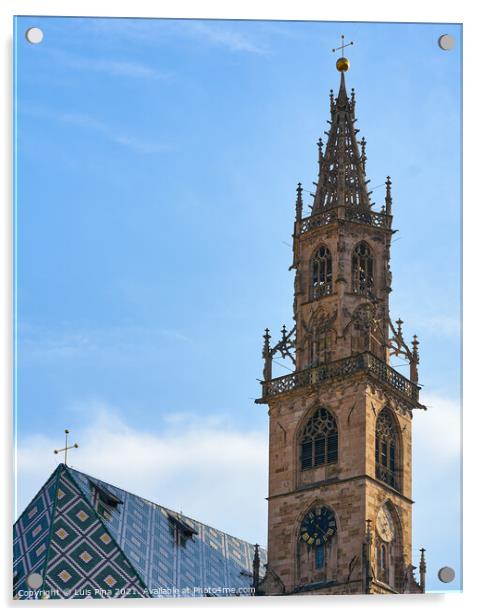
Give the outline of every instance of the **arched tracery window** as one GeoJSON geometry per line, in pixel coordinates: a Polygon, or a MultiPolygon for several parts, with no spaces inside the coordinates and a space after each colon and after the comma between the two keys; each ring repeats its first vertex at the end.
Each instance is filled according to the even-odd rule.
{"type": "Polygon", "coordinates": [[[399,451],[398,436],[392,415],[387,409],[383,409],[378,416],[376,424],[376,449],[375,453],[376,463],[376,477],[394,488],[398,489],[398,475],[397,471],[399,451]]]}
{"type": "Polygon", "coordinates": [[[338,451],[338,434],[336,421],[332,414],[324,408],[320,408],[309,419],[303,431],[300,442],[301,446],[301,470],[335,462],[337,461],[338,451]]]}
{"type": "Polygon", "coordinates": [[[352,269],[353,293],[366,294],[373,289],[373,257],[370,248],[365,242],[361,242],[354,249],[352,257],[352,269]]]}
{"type": "Polygon", "coordinates": [[[313,299],[333,293],[332,292],[332,261],[331,254],[328,248],[322,245],[315,254],[312,260],[312,289],[313,299]]]}

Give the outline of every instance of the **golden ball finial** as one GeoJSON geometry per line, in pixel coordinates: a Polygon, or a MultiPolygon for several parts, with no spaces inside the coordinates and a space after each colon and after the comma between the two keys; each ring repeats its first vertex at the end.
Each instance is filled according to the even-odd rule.
{"type": "Polygon", "coordinates": [[[341,72],[346,72],[348,69],[349,71],[350,63],[348,59],[344,57],[340,57],[336,62],[336,66],[337,70],[341,72]]]}

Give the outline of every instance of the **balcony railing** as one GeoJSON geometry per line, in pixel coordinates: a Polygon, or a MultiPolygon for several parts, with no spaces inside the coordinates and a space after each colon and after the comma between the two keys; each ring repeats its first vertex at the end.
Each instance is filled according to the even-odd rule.
{"type": "Polygon", "coordinates": [[[312,216],[309,216],[301,220],[301,234],[305,233],[313,229],[330,223],[334,221],[338,218],[336,209],[331,209],[312,216]]]}
{"type": "Polygon", "coordinates": [[[346,207],[345,212],[345,216],[347,220],[353,221],[381,228],[390,228],[389,219],[386,214],[363,209],[359,207],[346,207]]]}
{"type": "MultiPolygon", "coordinates": [[[[368,209],[355,206],[345,206],[345,218],[346,220],[381,228],[390,228],[390,217],[386,214],[382,212],[375,212],[368,209]]],[[[326,225],[338,219],[338,212],[336,207],[311,216],[301,219],[301,234],[305,233],[321,226],[326,225]]]]}
{"type": "Polygon", "coordinates": [[[370,352],[366,352],[314,367],[295,372],[288,375],[276,378],[262,383],[263,391],[262,399],[258,402],[265,402],[268,398],[289,392],[302,387],[319,384],[332,379],[344,378],[360,372],[366,372],[386,384],[418,405],[419,391],[419,386],[409,380],[370,352]]]}

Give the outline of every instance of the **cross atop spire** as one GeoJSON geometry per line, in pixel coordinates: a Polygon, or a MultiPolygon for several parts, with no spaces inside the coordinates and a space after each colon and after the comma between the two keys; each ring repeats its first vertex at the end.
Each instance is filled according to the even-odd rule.
{"type": "Polygon", "coordinates": [[[64,452],[64,463],[67,467],[67,453],[70,449],[79,447],[80,446],[76,443],[70,446],[68,446],[68,439],[69,431],[70,430],[66,429],[64,430],[65,436],[65,447],[61,449],[56,449],[54,450],[54,454],[56,454],[64,452]]]}
{"type": "Polygon", "coordinates": [[[351,45],[354,45],[354,43],[352,40],[350,43],[346,43],[344,42],[345,38],[343,34],[341,36],[341,46],[337,48],[333,48],[332,51],[335,52],[341,49],[342,51],[342,55],[344,55],[344,51],[345,47],[347,47],[351,45]]]}
{"type": "Polygon", "coordinates": [[[349,61],[344,55],[344,48],[355,44],[352,40],[350,43],[345,43],[345,39],[344,35],[341,35],[341,46],[337,48],[333,48],[332,51],[334,52],[342,50],[342,56],[337,60],[336,65],[337,70],[343,73],[349,69],[350,65],[349,61]]]}

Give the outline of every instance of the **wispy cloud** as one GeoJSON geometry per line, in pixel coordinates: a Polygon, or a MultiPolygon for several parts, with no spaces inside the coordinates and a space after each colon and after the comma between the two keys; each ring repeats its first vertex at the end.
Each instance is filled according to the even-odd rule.
{"type": "Polygon", "coordinates": [[[159,43],[164,32],[174,23],[170,20],[156,19],[103,18],[77,18],[77,22],[78,26],[83,28],[89,35],[98,37],[104,40],[107,38],[117,40],[121,39],[149,43],[159,43]]]}
{"type": "Polygon", "coordinates": [[[417,321],[424,330],[435,336],[450,337],[460,336],[461,330],[461,321],[459,318],[448,315],[434,314],[432,315],[418,318],[417,321]]]}
{"type": "Polygon", "coordinates": [[[79,113],[65,113],[57,115],[59,120],[66,123],[82,127],[98,132],[114,143],[127,147],[137,152],[146,154],[164,152],[171,148],[165,143],[148,140],[131,135],[120,133],[105,123],[90,115],[79,113]]]}
{"type": "Polygon", "coordinates": [[[172,73],[160,71],[159,69],[142,63],[129,60],[123,60],[98,57],[94,58],[70,53],[57,49],[49,49],[49,55],[57,62],[71,69],[82,70],[93,72],[101,72],[116,77],[124,77],[155,80],[162,79],[164,80],[172,77],[172,73]]]}
{"type": "Polygon", "coordinates": [[[19,360],[24,361],[47,361],[66,360],[70,358],[84,357],[96,353],[105,353],[111,351],[129,353],[150,347],[157,348],[168,340],[173,340],[183,343],[191,343],[191,339],[180,331],[174,329],[154,327],[126,326],[99,328],[85,328],[59,327],[53,330],[33,327],[20,323],[18,336],[19,348],[19,360]]]}
{"type": "Polygon", "coordinates": [[[442,468],[456,464],[461,454],[461,409],[458,401],[435,394],[422,395],[422,402],[428,407],[428,411],[415,411],[414,415],[413,426],[414,455],[430,462],[430,468],[442,468]]]}
{"type": "Polygon", "coordinates": [[[194,39],[208,46],[213,45],[223,47],[233,52],[237,52],[264,55],[270,52],[266,44],[266,35],[263,36],[263,45],[258,40],[262,35],[255,38],[242,31],[243,24],[230,21],[210,20],[167,20],[157,19],[135,20],[123,19],[84,21],[84,26],[97,35],[108,36],[115,39],[123,38],[142,44],[158,45],[165,42],[166,38],[175,34],[176,37],[183,36],[194,39]]]}
{"type": "Polygon", "coordinates": [[[203,40],[211,44],[222,46],[236,52],[245,52],[263,55],[269,52],[266,47],[261,46],[252,39],[229,25],[225,24],[205,22],[189,22],[187,31],[197,35],[203,40]]]}
{"type": "Polygon", "coordinates": [[[132,136],[119,134],[121,135],[111,135],[112,140],[120,145],[122,145],[132,149],[137,152],[147,154],[165,152],[172,149],[166,143],[151,141],[132,136]]]}
{"type": "MultiPolygon", "coordinates": [[[[165,420],[161,417],[150,426],[135,426],[127,422],[120,411],[98,401],[78,410],[87,420],[83,429],[74,433],[80,447],[71,454],[70,463],[76,468],[174,510],[182,509],[185,514],[240,537],[265,544],[266,514],[267,436],[259,431],[240,431],[230,427],[227,417],[223,423],[219,417],[204,417],[188,414],[165,420]]],[[[19,499],[18,508],[19,514],[48,477],[58,461],[52,452],[59,442],[46,433],[37,433],[21,439],[17,450],[19,499]]]]}
{"type": "Polygon", "coordinates": [[[461,319],[456,311],[457,309],[458,298],[454,298],[454,305],[449,305],[446,313],[440,311],[441,307],[436,305],[436,300],[425,301],[417,304],[415,313],[413,304],[404,302],[398,305],[396,314],[402,315],[405,324],[404,331],[406,338],[409,338],[408,333],[412,332],[421,337],[425,334],[436,337],[451,338],[460,337],[462,324],[461,319]]]}
{"type": "Polygon", "coordinates": [[[110,130],[108,126],[103,122],[97,119],[90,115],[82,113],[71,112],[67,113],[61,113],[56,116],[60,121],[71,124],[94,130],[99,132],[108,133],[110,130]]]}
{"type": "Polygon", "coordinates": [[[164,152],[172,150],[172,146],[166,142],[147,139],[130,134],[121,132],[111,126],[105,122],[89,114],[80,112],[56,113],[51,110],[23,106],[20,113],[26,113],[33,116],[42,117],[54,122],[59,122],[83,128],[97,133],[112,142],[121,146],[129,148],[138,153],[149,154],[164,152]]]}

